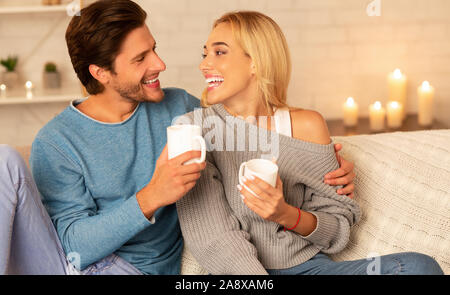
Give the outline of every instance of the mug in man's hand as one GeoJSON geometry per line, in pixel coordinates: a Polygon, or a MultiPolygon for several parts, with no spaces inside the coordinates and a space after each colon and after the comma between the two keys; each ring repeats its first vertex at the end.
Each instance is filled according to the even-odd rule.
{"type": "Polygon", "coordinates": [[[201,157],[197,159],[192,159],[187,161],[182,165],[187,165],[193,163],[201,163],[205,161],[206,153],[206,144],[204,139],[201,134],[201,127],[197,125],[174,125],[167,128],[168,155],[168,160],[176,157],[179,155],[192,150],[197,150],[201,151],[201,157]]]}
{"type": "Polygon", "coordinates": [[[240,185],[244,187],[256,197],[259,197],[243,183],[242,178],[244,175],[248,179],[250,175],[255,176],[266,182],[275,188],[277,179],[278,171],[278,166],[274,162],[264,159],[253,159],[249,161],[244,162],[240,165],[239,172],[238,176],[240,185]]]}

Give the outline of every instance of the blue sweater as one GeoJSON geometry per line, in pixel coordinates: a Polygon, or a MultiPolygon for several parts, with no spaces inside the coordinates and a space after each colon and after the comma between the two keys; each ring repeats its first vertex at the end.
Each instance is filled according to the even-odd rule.
{"type": "Polygon", "coordinates": [[[34,179],[41,194],[43,202],[54,224],[66,254],[76,252],[80,254],[82,270],[112,253],[125,259],[145,274],[179,274],[183,244],[175,204],[161,208],[155,212],[153,223],[144,216],[137,202],[136,193],[149,183],[153,174],[156,162],[166,143],[166,128],[171,125],[173,119],[199,106],[199,100],[180,89],[166,87],[164,99],[159,103],[140,103],[131,116],[121,123],[103,123],[86,116],[74,107],[83,100],[75,101],[40,130],[32,145],[30,164],[34,179]]]}

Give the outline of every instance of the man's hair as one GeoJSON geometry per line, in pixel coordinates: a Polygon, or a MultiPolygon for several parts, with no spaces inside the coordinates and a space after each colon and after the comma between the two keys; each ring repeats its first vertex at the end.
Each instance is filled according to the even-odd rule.
{"type": "MultiPolygon", "coordinates": [[[[230,23],[234,38],[241,47],[246,55],[250,57],[255,66],[256,70],[257,87],[262,95],[263,103],[271,115],[273,107],[287,107],[287,90],[291,73],[291,63],[289,49],[284,35],[281,29],[275,21],[266,15],[255,11],[238,11],[227,13],[214,22],[213,28],[223,23],[230,23]]],[[[203,106],[208,106],[207,101],[207,92],[206,89],[203,93],[201,102],[203,106]]]]}
{"type": "Polygon", "coordinates": [[[72,64],[77,75],[89,94],[97,94],[103,92],[104,86],[91,75],[89,71],[89,65],[94,64],[115,74],[114,63],[115,59],[119,53],[123,42],[125,38],[131,31],[144,25],[147,14],[141,7],[132,1],[128,0],[100,0],[82,9],[79,16],[74,16],[71,21],[67,29],[65,36],[72,64]]]}

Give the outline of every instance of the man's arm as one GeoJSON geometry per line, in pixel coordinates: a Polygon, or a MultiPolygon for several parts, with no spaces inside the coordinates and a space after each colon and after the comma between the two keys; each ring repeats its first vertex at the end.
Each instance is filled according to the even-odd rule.
{"type": "Polygon", "coordinates": [[[154,174],[148,185],[138,192],[130,196],[122,203],[113,209],[99,213],[95,202],[86,184],[81,167],[51,144],[36,138],[32,148],[30,163],[34,178],[42,197],[43,202],[54,224],[66,254],[76,251],[80,256],[82,269],[114,252],[140,232],[155,222],[152,216],[157,209],[175,202],[186,194],[195,184],[206,164],[181,165],[186,161],[200,156],[198,151],[187,152],[169,161],[167,159],[167,146],[163,151],[157,162],[154,174]]]}
{"type": "Polygon", "coordinates": [[[71,252],[77,252],[80,256],[80,265],[82,269],[114,252],[135,235],[151,225],[140,209],[135,194],[127,197],[126,201],[111,210],[106,211],[99,214],[93,198],[87,186],[80,166],[62,153],[58,148],[44,141],[37,139],[33,142],[30,160],[30,164],[34,179],[40,192],[44,204],[54,224],[66,255],[71,252]]]}

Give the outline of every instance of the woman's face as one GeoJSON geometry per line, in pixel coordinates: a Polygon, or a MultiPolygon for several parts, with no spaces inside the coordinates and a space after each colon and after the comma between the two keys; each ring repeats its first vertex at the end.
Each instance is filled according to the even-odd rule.
{"type": "Polygon", "coordinates": [[[221,23],[214,28],[209,37],[204,48],[203,59],[199,67],[206,80],[207,86],[207,100],[208,104],[213,104],[222,103],[230,99],[242,101],[246,101],[246,98],[253,98],[256,94],[256,81],[251,59],[237,43],[233,36],[230,23],[221,23]]]}

